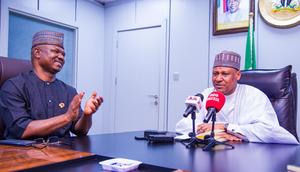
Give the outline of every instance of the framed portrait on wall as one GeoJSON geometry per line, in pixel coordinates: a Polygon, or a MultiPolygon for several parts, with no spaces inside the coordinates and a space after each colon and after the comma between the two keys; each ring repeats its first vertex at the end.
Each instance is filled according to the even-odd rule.
{"type": "Polygon", "coordinates": [[[213,0],[213,35],[232,34],[230,33],[246,32],[248,28],[249,20],[249,13],[252,12],[254,13],[254,6],[255,0],[213,0]]]}

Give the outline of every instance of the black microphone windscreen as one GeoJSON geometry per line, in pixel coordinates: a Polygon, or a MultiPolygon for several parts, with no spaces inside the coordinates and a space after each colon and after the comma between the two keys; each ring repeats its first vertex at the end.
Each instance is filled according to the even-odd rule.
{"type": "Polygon", "coordinates": [[[204,97],[201,93],[196,93],[198,94],[194,95],[200,97],[201,101],[203,101],[204,97]]]}

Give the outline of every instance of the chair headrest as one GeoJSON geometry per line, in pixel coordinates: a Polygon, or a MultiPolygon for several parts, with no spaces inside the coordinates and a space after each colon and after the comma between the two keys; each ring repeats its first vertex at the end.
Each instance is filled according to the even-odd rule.
{"type": "Polygon", "coordinates": [[[245,70],[241,71],[241,78],[238,82],[242,84],[247,84],[255,87],[259,89],[265,93],[269,98],[280,98],[284,96],[288,93],[288,91],[291,81],[291,73],[292,67],[293,66],[289,65],[285,67],[280,69],[265,69],[245,70]]]}
{"type": "Polygon", "coordinates": [[[0,57],[0,88],[4,82],[8,79],[17,75],[20,73],[31,70],[32,68],[31,62],[28,60],[14,59],[12,58],[0,57]]]}

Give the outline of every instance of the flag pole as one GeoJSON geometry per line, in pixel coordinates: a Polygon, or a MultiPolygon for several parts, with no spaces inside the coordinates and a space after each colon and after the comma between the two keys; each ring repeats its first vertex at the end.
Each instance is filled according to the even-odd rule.
{"type": "Polygon", "coordinates": [[[246,46],[245,61],[245,70],[249,70],[256,69],[256,55],[255,51],[254,36],[254,25],[253,20],[254,14],[255,13],[251,12],[249,14],[249,22],[247,38],[246,46]]]}

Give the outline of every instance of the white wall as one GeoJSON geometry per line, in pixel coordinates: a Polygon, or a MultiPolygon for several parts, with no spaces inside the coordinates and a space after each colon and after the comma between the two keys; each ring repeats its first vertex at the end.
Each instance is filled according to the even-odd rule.
{"type": "MultiPolygon", "coordinates": [[[[95,91],[102,96],[104,93],[104,78],[103,80],[104,74],[104,11],[102,6],[96,5],[85,0],[78,1],[77,14],[78,36],[78,68],[77,91],[85,91],[86,95],[85,100],[95,91]]],[[[89,134],[97,134],[102,132],[106,123],[105,118],[109,114],[103,114],[103,109],[105,103],[99,109],[93,116],[93,124],[89,134]]]]}
{"type": "Polygon", "coordinates": [[[209,1],[197,0],[173,0],[171,3],[171,13],[170,36],[170,50],[169,93],[168,123],[168,130],[174,130],[176,124],[182,117],[185,107],[184,101],[188,95],[194,95],[197,93],[201,93],[208,85],[208,79],[209,63],[208,65],[209,49],[209,1]],[[174,80],[174,75],[179,74],[179,81],[174,80]]]}
{"type": "MultiPolygon", "coordinates": [[[[83,102],[90,96],[93,91],[97,91],[98,93],[103,94],[103,75],[104,53],[104,10],[102,5],[96,4],[86,0],[78,0],[76,5],[76,0],[39,0],[39,10],[37,0],[2,0],[1,4],[0,53],[1,56],[7,56],[8,36],[8,9],[17,11],[28,14],[30,16],[34,16],[39,17],[76,28],[77,28],[77,53],[76,51],[77,59],[77,78],[76,86],[78,91],[84,91],[86,94],[83,102]]],[[[105,122],[103,119],[102,107],[93,117],[94,124],[89,134],[101,133],[105,122]]]]}

